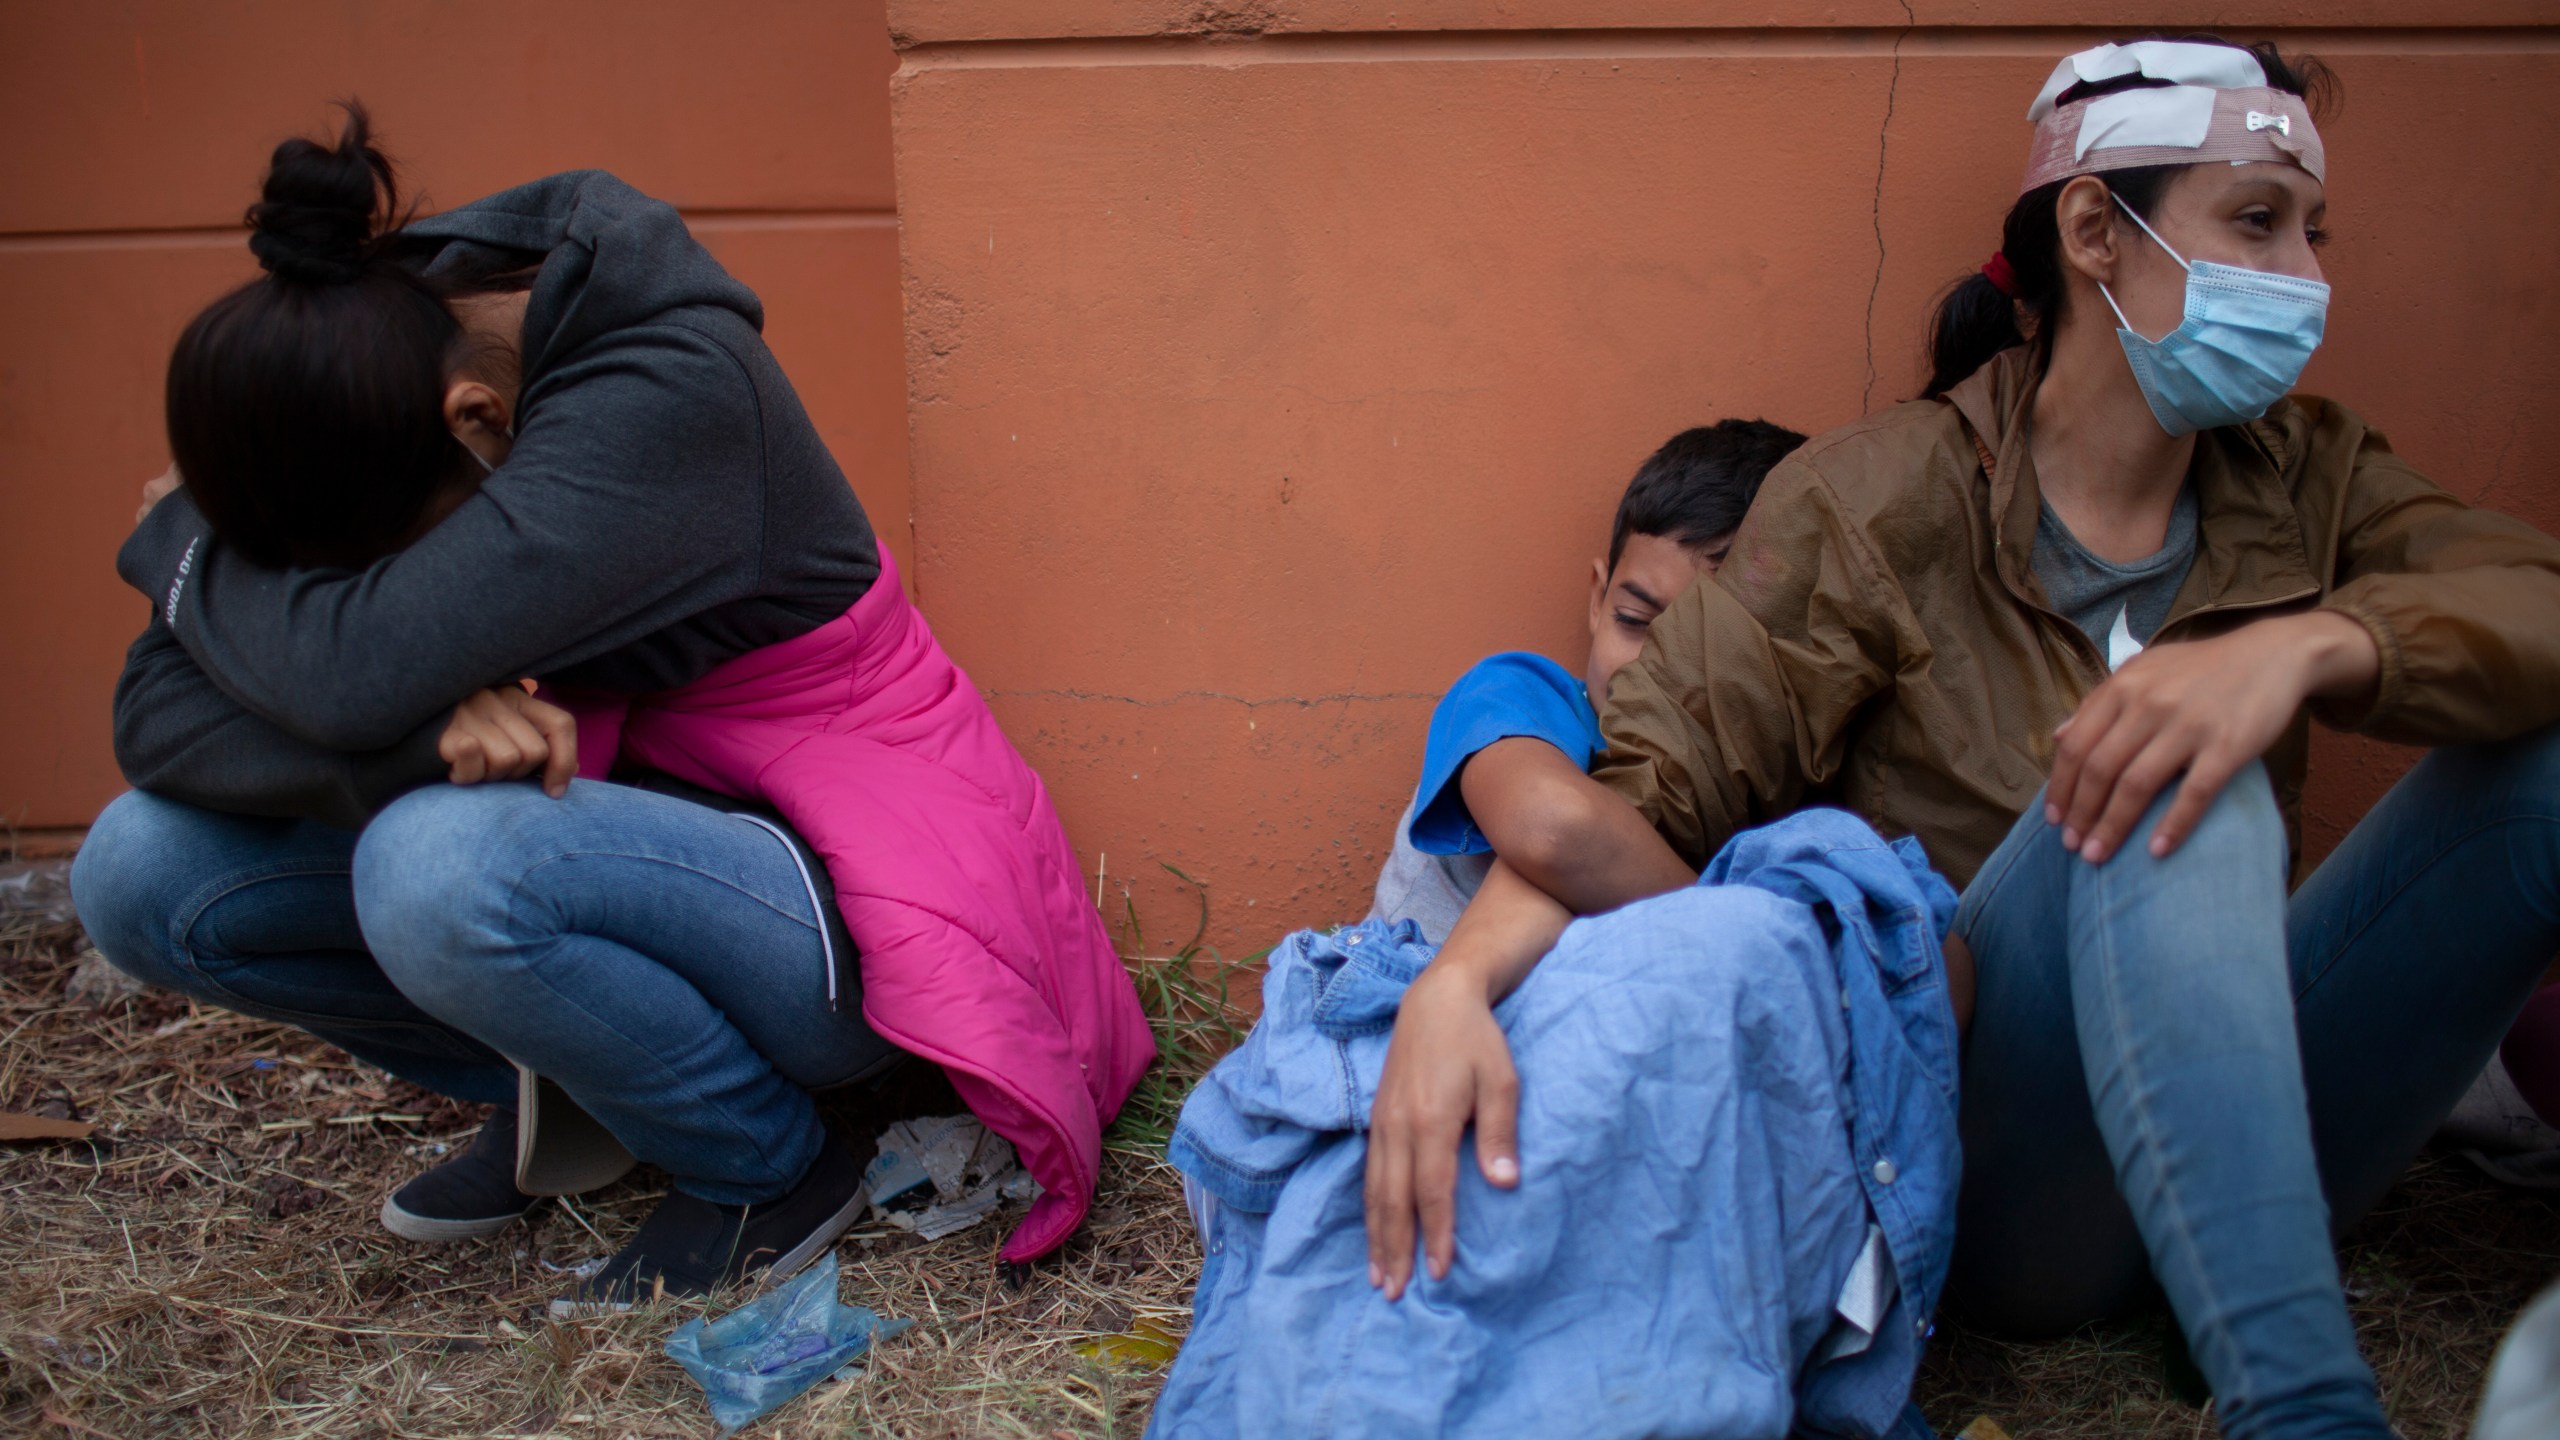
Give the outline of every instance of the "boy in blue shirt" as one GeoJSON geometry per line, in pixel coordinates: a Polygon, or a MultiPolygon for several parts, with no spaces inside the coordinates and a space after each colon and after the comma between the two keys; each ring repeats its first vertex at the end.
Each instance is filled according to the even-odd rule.
{"type": "Polygon", "coordinates": [[[1550,874],[1572,857],[1550,853],[1587,807],[1625,805],[1585,774],[1601,745],[1595,706],[1616,671],[1640,653],[1651,621],[1673,598],[1720,563],[1765,475],[1805,437],[1762,420],[1728,419],[1678,433],[1645,461],[1620,499],[1606,559],[1594,557],[1587,618],[1591,647],[1579,681],[1552,659],[1526,652],[1499,653],[1475,664],[1445,693],[1430,722],[1420,783],[1377,884],[1370,919],[1415,921],[1431,944],[1442,943],[1500,853],[1550,874]]]}

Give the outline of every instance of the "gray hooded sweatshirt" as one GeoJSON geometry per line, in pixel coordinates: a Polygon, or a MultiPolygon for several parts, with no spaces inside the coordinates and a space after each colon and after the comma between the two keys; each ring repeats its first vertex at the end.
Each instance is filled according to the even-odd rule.
{"type": "Polygon", "coordinates": [[[599,171],[540,179],[409,226],[410,237],[440,242],[429,273],[492,249],[542,257],[524,319],[515,447],[479,491],[415,544],[361,571],[263,568],[225,549],[181,489],[158,505],[120,551],[119,574],[154,602],[152,622],[131,650],[114,702],[117,760],[132,785],[210,808],[358,826],[394,796],[442,776],[434,745],[453,706],[476,690],[525,678],[633,696],[683,685],[738,654],[800,636],[846,611],[880,575],[875,538],[855,497],[761,336],[762,305],[705,252],[672,208],[599,171]]]}

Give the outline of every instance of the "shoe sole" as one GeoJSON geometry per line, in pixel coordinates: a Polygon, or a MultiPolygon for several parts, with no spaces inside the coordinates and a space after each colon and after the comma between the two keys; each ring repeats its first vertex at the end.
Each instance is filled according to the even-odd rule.
{"type": "Polygon", "coordinates": [[[381,1224],[396,1236],[420,1243],[446,1243],[482,1238],[501,1232],[521,1220],[526,1212],[484,1218],[455,1220],[419,1215],[401,1208],[395,1198],[386,1197],[380,1212],[381,1224]]]}
{"type": "MultiPolygon", "coordinates": [[[[857,1187],[851,1199],[838,1211],[812,1230],[808,1237],[756,1274],[754,1291],[758,1293],[801,1272],[850,1228],[870,1202],[867,1187],[857,1187]]],[[[619,1314],[634,1308],[634,1302],[584,1300],[564,1296],[549,1301],[548,1312],[552,1319],[565,1320],[619,1314]]]]}

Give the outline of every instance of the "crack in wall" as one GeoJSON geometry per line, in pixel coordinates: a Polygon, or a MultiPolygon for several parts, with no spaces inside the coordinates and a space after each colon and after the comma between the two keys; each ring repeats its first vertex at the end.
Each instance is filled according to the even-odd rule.
{"type": "Polygon", "coordinates": [[[1872,413],[1872,396],[1878,377],[1874,330],[1875,311],[1886,261],[1886,245],[1881,216],[1883,188],[1889,152],[1890,127],[1895,111],[1902,65],[1902,46],[1918,24],[1909,0],[1900,0],[1908,24],[1895,35],[1891,50],[1891,70],[1886,107],[1879,131],[1878,159],[1870,211],[1876,246],[1876,263],[1866,307],[1864,331],[1865,373],[1861,404],[1861,413],[1872,413]]]}

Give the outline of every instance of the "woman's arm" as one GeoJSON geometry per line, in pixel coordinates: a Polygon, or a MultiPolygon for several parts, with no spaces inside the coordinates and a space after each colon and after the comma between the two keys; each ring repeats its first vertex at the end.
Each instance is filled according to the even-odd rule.
{"type": "Polygon", "coordinates": [[[157,617],[131,647],[114,698],[114,746],[120,769],[132,786],[212,810],[241,814],[311,819],[348,829],[360,829],[384,804],[411,789],[442,779],[447,767],[437,751],[443,720],[430,721],[390,747],[368,752],[341,752],[313,745],[248,712],[212,683],[157,617]]]}
{"type": "Polygon", "coordinates": [[[395,745],[475,691],[589,659],[752,590],[761,573],[765,494],[758,400],[739,362],[711,338],[679,324],[623,331],[540,380],[513,452],[481,491],[415,544],[361,572],[263,569],[218,545],[182,489],[153,508],[118,559],[124,578],[147,595],[194,659],[239,703],[298,738],[332,749],[363,752],[395,745]]]}
{"type": "Polygon", "coordinates": [[[2330,463],[2347,470],[2340,510],[2335,587],[2316,611],[2255,622],[2211,639],[2154,646],[2100,685],[2058,732],[2047,815],[2087,860],[2103,861],[2130,837],[2157,793],[2174,782],[2177,796],[2146,843],[2154,854],[2167,854],[2187,836],[2234,772],[2270,748],[2306,703],[2330,723],[2404,743],[2435,745],[2500,740],[2560,721],[2560,544],[2511,517],[2469,506],[2422,477],[2352,419],[2333,410],[2314,428],[2312,444],[2354,444],[2354,454],[2330,463]]]}
{"type": "Polygon", "coordinates": [[[358,830],[387,803],[414,788],[442,779],[458,784],[523,778],[538,773],[553,798],[564,795],[577,765],[575,719],[514,685],[482,690],[385,750],[349,754],[312,745],[255,716],[221,692],[156,619],[132,645],[114,697],[114,742],[120,769],[133,787],[226,813],[310,819],[358,830]]]}
{"type": "Polygon", "coordinates": [[[2094,864],[2114,854],[2164,787],[2175,782],[2177,795],[2146,842],[2152,855],[2166,856],[2187,836],[2234,774],[2274,745],[2310,698],[2349,700],[2371,690],[2380,663],[2373,639],[2362,627],[2333,611],[2322,611],[2262,620],[2210,639],[2155,645],[2136,656],[2089,694],[2055,733],[2055,765],[2046,790],[2046,818],[2062,828],[2062,843],[2094,864]]]}
{"type": "Polygon", "coordinates": [[[2465,503],[2431,482],[2389,450],[2382,438],[2358,427],[2351,476],[2342,502],[2335,585],[2322,610],[2358,623],[2374,641],[2378,669],[2369,683],[2346,695],[2319,694],[2317,712],[2327,723],[2398,743],[2432,745],[2477,743],[2510,738],[2560,721],[2560,553],[2560,541],[2515,518],[2465,503]]]}

